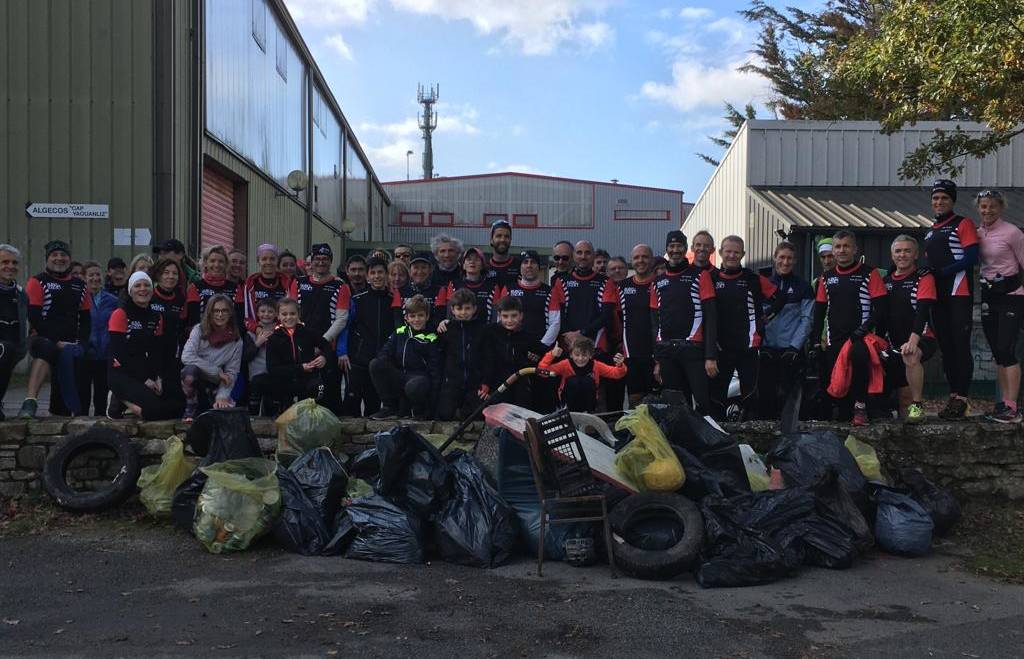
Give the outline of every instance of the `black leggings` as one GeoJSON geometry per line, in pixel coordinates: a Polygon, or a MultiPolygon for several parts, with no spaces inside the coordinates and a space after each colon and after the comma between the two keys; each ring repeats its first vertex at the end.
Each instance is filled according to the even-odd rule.
{"type": "Polygon", "coordinates": [[[118,400],[135,404],[141,408],[143,419],[149,421],[175,419],[181,416],[185,401],[176,397],[169,390],[159,395],[146,386],[144,382],[125,373],[120,369],[109,369],[107,379],[111,391],[118,400]]]}
{"type": "Polygon", "coordinates": [[[712,403],[712,416],[719,420],[725,419],[728,403],[728,390],[731,383],[733,371],[738,372],[740,384],[742,413],[744,419],[754,418],[757,392],[759,357],[757,349],[746,349],[737,351],[720,350],[718,357],[719,375],[710,381],[709,392],[712,403]]]}
{"type": "Polygon", "coordinates": [[[698,414],[705,415],[710,413],[709,381],[705,369],[705,347],[700,344],[678,341],[658,343],[655,348],[655,358],[659,365],[664,389],[673,389],[683,392],[685,396],[692,397],[695,402],[695,410],[698,414]]]}
{"type": "Polygon", "coordinates": [[[947,296],[937,299],[932,310],[932,320],[937,342],[942,353],[943,368],[951,394],[966,397],[973,377],[974,363],[971,347],[971,335],[973,327],[973,298],[962,296],[947,296]]]}
{"type": "Polygon", "coordinates": [[[347,382],[342,407],[343,416],[357,417],[368,416],[379,410],[381,403],[380,398],[370,375],[369,366],[352,363],[347,374],[347,382]]]}
{"type": "Polygon", "coordinates": [[[1024,308],[1024,296],[1006,295],[999,295],[983,301],[981,316],[983,330],[992,352],[997,366],[1006,367],[1018,365],[1016,351],[1017,340],[1021,324],[1021,315],[1024,308]]]}
{"type": "Polygon", "coordinates": [[[298,377],[287,379],[275,379],[265,380],[263,389],[270,398],[283,407],[289,406],[296,397],[302,400],[309,398],[319,401],[323,400],[324,390],[323,380],[321,374],[322,368],[298,377]]]}
{"type": "Polygon", "coordinates": [[[78,361],[77,378],[77,383],[82,415],[88,416],[90,401],[92,401],[94,415],[101,416],[106,414],[108,387],[107,376],[108,368],[106,360],[88,359],[82,359],[78,361]]]}
{"type": "Polygon", "coordinates": [[[757,394],[758,418],[765,419],[779,419],[786,400],[803,381],[805,362],[802,352],[792,361],[781,359],[786,349],[774,348],[761,348],[759,357],[757,394]]]}
{"type": "Polygon", "coordinates": [[[430,378],[425,374],[405,372],[394,366],[386,359],[374,358],[370,364],[369,371],[376,389],[384,406],[402,412],[408,411],[418,415],[433,415],[429,409],[432,390],[430,378]]]}

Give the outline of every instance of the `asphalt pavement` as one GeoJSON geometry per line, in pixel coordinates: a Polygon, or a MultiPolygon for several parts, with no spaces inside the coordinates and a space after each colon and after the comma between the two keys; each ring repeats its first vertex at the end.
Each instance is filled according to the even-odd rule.
{"type": "Polygon", "coordinates": [[[806,569],[794,578],[758,588],[702,590],[689,575],[667,583],[611,578],[606,566],[580,568],[546,562],[544,579],[536,576],[535,564],[524,558],[490,571],[435,562],[415,567],[286,554],[265,541],[244,554],[208,555],[194,539],[161,523],[103,521],[30,536],[0,539],[0,656],[164,656],[557,657],[1019,657],[1024,639],[1024,588],[978,577],[958,570],[955,545],[942,545],[927,559],[901,559],[876,552],[848,571],[806,569]]]}

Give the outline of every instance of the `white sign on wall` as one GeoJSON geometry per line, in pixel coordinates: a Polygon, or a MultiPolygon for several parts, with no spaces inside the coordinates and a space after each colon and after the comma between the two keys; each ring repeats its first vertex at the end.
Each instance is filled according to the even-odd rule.
{"type": "Polygon", "coordinates": [[[109,219],[109,204],[84,204],[40,202],[29,202],[26,206],[26,215],[31,218],[87,219],[109,219]]]}

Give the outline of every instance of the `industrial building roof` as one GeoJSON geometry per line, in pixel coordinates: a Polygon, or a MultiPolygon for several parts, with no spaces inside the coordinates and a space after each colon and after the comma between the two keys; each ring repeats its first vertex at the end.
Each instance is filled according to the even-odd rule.
{"type": "Polygon", "coordinates": [[[521,177],[548,180],[620,187],[647,190],[685,194],[682,190],[635,185],[615,182],[608,180],[601,181],[570,178],[520,172],[494,172],[490,173],[442,177],[436,177],[432,179],[414,179],[383,182],[383,185],[403,185],[446,182],[447,181],[496,177],[521,177]]]}
{"type": "MultiPolygon", "coordinates": [[[[929,187],[878,188],[858,187],[766,187],[768,188],[747,188],[761,203],[769,207],[779,216],[788,220],[796,227],[872,229],[929,229],[933,221],[929,208],[929,187]]],[[[981,188],[960,188],[955,209],[956,213],[973,218],[977,215],[974,205],[974,197],[981,188]]],[[[1024,201],[1024,195],[1018,189],[1001,191],[1007,199],[1011,213],[1016,201],[1024,201]]]]}

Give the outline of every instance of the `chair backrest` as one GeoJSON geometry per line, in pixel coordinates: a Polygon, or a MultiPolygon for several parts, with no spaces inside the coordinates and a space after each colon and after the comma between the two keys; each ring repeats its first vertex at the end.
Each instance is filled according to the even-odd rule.
{"type": "Polygon", "coordinates": [[[545,484],[544,473],[544,463],[540,446],[540,440],[541,432],[538,424],[537,419],[531,418],[526,420],[526,428],[524,434],[527,443],[530,465],[539,499],[542,503],[547,497],[547,492],[552,486],[545,484]]]}
{"type": "Polygon", "coordinates": [[[597,490],[599,486],[591,471],[574,423],[568,410],[563,408],[553,413],[535,420],[536,426],[535,432],[538,448],[540,474],[542,479],[561,496],[572,496],[590,493],[597,490]]]}

